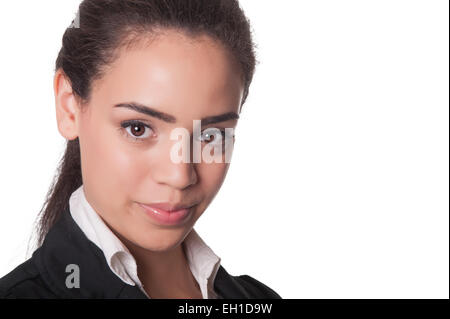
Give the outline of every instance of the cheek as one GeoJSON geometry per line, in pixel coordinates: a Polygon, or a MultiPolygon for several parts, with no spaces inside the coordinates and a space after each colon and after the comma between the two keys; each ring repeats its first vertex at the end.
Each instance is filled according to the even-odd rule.
{"type": "Polygon", "coordinates": [[[139,169],[135,162],[136,157],[125,149],[119,132],[112,129],[105,124],[103,128],[98,125],[94,127],[90,126],[84,128],[82,136],[80,133],[80,148],[82,161],[83,183],[88,185],[88,189],[95,192],[100,201],[116,201],[124,201],[124,197],[128,192],[133,190],[132,186],[136,184],[139,169]]]}

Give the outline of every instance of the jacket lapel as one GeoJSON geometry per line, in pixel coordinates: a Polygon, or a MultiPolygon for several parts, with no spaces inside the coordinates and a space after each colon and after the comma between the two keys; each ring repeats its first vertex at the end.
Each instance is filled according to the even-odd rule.
{"type": "Polygon", "coordinates": [[[242,286],[238,283],[234,277],[232,276],[220,265],[214,283],[214,288],[216,292],[221,298],[226,299],[247,299],[250,297],[245,291],[242,286]]]}
{"type": "MultiPolygon", "coordinates": [[[[47,234],[42,245],[34,252],[32,257],[42,276],[47,285],[59,296],[63,298],[116,298],[119,296],[128,296],[139,297],[140,288],[125,283],[111,271],[100,248],[88,239],[73,219],[67,207],[47,234]],[[74,265],[78,268],[79,276],[79,288],[67,286],[66,281],[71,272],[66,270],[68,265],[74,265]],[[127,288],[137,288],[137,291],[127,288]]],[[[141,292],[142,296],[147,297],[141,292]]]]}

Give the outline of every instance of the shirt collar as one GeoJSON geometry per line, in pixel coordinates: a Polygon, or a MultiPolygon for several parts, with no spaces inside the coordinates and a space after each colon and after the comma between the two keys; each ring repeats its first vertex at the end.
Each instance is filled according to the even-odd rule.
{"type": "MultiPolygon", "coordinates": [[[[189,265],[193,275],[198,282],[204,296],[207,295],[214,294],[213,284],[222,259],[216,255],[213,251],[203,240],[196,231],[194,228],[191,231],[185,239],[183,243],[189,265]]],[[[216,296],[210,296],[214,298],[216,296]]]]}

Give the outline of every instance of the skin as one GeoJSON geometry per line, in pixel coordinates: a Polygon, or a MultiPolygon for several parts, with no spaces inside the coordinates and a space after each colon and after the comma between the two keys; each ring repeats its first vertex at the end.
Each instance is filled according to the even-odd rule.
{"type": "MultiPolygon", "coordinates": [[[[69,140],[79,138],[80,144],[83,182],[86,198],[93,208],[110,228],[128,248],[137,261],[139,278],[151,298],[202,298],[199,287],[190,271],[182,243],[218,192],[226,176],[229,166],[224,160],[220,163],[192,163],[173,163],[170,159],[170,149],[177,141],[169,139],[172,129],[183,127],[193,134],[193,120],[199,120],[207,116],[239,111],[243,93],[243,84],[240,73],[234,61],[222,46],[204,34],[194,39],[173,30],[166,30],[149,43],[131,48],[122,48],[117,58],[102,77],[94,82],[90,102],[84,106],[79,103],[62,71],[58,69],[54,77],[54,90],[58,130],[63,137],[69,140]],[[189,220],[182,225],[166,226],[159,224],[149,217],[138,203],[152,203],[156,202],[197,203],[189,220]],[[176,123],[167,123],[159,119],[126,108],[112,107],[116,104],[134,101],[175,116],[176,123]],[[152,129],[141,126],[146,138],[136,140],[132,130],[121,127],[121,123],[128,120],[136,120],[151,125],[152,129]]],[[[238,119],[202,126],[202,131],[208,127],[225,128],[236,128],[238,119]]],[[[201,143],[203,149],[207,142],[201,143]]]]}

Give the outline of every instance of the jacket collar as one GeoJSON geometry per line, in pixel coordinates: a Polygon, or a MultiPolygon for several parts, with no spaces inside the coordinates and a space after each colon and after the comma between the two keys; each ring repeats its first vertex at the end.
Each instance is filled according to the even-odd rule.
{"type": "MultiPolygon", "coordinates": [[[[138,286],[130,285],[124,282],[112,272],[101,249],[88,239],[73,219],[68,205],[48,232],[42,245],[33,253],[32,258],[47,285],[55,294],[64,298],[105,298],[112,299],[119,298],[148,299],[138,286]],[[80,288],[67,288],[66,279],[72,274],[72,270],[68,269],[69,265],[78,265],[80,288]]],[[[237,281],[234,276],[231,276],[220,264],[214,283],[214,288],[219,298],[231,299],[238,298],[249,298],[243,288],[237,281]]]]}

